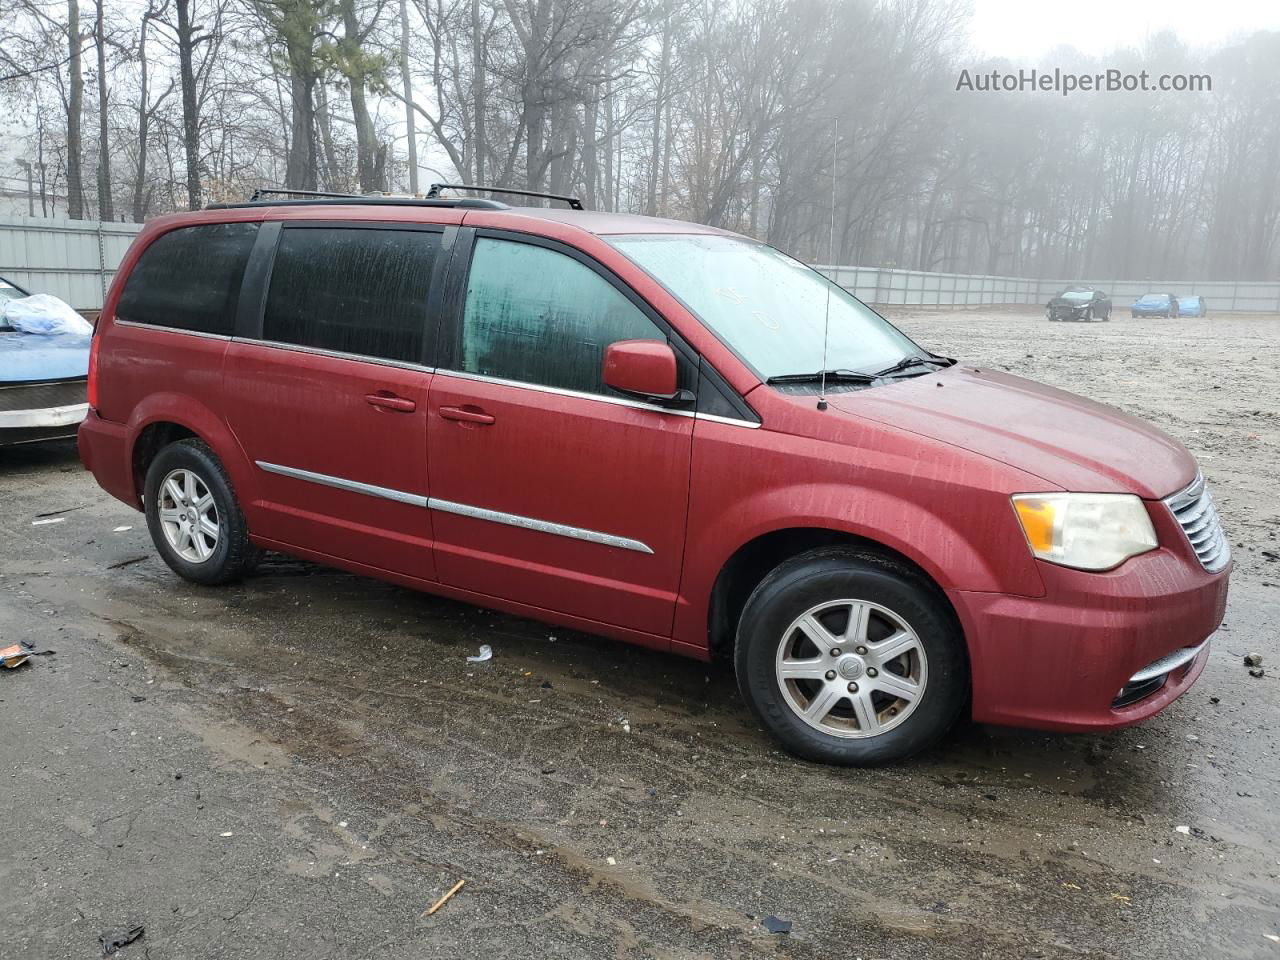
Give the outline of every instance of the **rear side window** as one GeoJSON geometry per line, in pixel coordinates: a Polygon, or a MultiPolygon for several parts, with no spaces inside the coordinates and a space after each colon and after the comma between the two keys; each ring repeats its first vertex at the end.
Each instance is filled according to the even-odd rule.
{"type": "Polygon", "coordinates": [[[122,320],[230,336],[233,332],[239,292],[245,266],[257,234],[257,223],[225,223],[185,227],[165,233],[147,247],[130,274],[116,309],[116,315],[122,320]]]}
{"type": "Polygon", "coordinates": [[[461,369],[468,372],[528,383],[600,394],[613,394],[602,381],[605,347],[618,340],[647,339],[666,341],[665,334],[605,278],[587,266],[562,253],[539,246],[491,238],[476,240],[468,283],[463,324],[461,369]]]}
{"type": "Polygon", "coordinates": [[[440,234],[434,232],[388,229],[326,228],[284,228],[273,265],[264,319],[263,336],[266,340],[379,358],[416,362],[421,361],[432,270],[440,245],[440,234]]]}

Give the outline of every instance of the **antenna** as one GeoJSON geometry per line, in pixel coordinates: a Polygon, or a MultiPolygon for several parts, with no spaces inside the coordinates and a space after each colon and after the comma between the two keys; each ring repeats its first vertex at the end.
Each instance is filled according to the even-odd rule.
{"type": "MultiPolygon", "coordinates": [[[[832,168],[832,175],[828,262],[831,268],[835,269],[834,245],[838,135],[838,117],[833,117],[832,168]]],[[[818,411],[825,411],[828,406],[825,392],[829,333],[829,323],[832,279],[828,277],[828,284],[826,288],[826,301],[825,310],[820,393],[817,405],[818,411]]]]}

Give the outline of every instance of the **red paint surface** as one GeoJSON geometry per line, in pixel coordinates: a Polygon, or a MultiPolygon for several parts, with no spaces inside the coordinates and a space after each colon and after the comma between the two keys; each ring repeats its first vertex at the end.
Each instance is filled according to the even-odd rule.
{"type": "Polygon", "coordinates": [[[833,395],[829,409],[767,388],[668,293],[600,238],[609,233],[715,231],[679,222],[562,211],[478,211],[326,206],[203,212],[152,221],[125,258],[98,324],[98,403],[79,431],[82,458],[108,492],[138,508],[140,499],[131,463],[138,436],[152,422],[178,423],[206,440],[226,465],[256,540],[263,545],[402,584],[625,640],[706,658],[711,588],[734,551],[765,533],[796,527],[836,530],[875,541],[913,561],[941,587],[957,612],[971,656],[975,719],[1060,729],[1093,729],[1130,724],[1163,708],[1196,680],[1205,657],[1133,708],[1109,709],[1118,690],[1136,670],[1176,648],[1198,644],[1219,626],[1229,573],[1206,574],[1160,498],[1190,483],[1196,464],[1178,441],[1119,411],[1017,377],[959,367],[873,389],[833,395]],[[124,325],[113,321],[119,290],[141,250],[165,229],[201,222],[282,218],[457,223],[525,231],[567,242],[607,266],[645,298],[755,408],[763,427],[755,429],[466,378],[124,325]],[[1104,574],[1073,571],[1033,560],[1009,504],[1010,494],[1057,489],[1135,493],[1146,499],[1162,547],[1104,574]],[[265,473],[257,460],[630,538],[653,549],[647,554],[435,511],[265,473]],[[370,395],[404,402],[372,405],[370,395]]]}

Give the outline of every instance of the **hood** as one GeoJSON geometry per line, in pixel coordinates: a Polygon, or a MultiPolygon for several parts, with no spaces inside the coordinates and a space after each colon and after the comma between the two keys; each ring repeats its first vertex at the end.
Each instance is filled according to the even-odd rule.
{"type": "Polygon", "coordinates": [[[47,336],[28,334],[7,330],[0,330],[0,383],[82,378],[87,376],[89,354],[92,337],[85,335],[67,335],[47,336]]]}
{"type": "Polygon", "coordinates": [[[1197,464],[1182,444],[1147,423],[1111,407],[1033,381],[1003,373],[956,366],[932,375],[920,376],[879,387],[829,395],[829,403],[837,409],[957,446],[1030,473],[1066,490],[1082,492],[1130,492],[1147,499],[1160,499],[1192,483],[1197,464]]]}

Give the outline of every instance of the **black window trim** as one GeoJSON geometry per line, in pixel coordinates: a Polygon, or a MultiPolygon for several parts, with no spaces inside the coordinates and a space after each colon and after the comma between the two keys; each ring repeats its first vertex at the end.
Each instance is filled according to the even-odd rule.
{"type": "Polygon", "coordinates": [[[458,225],[390,220],[324,220],[277,220],[264,222],[246,268],[241,293],[241,308],[237,316],[234,339],[253,342],[278,349],[432,373],[436,370],[437,338],[432,336],[432,317],[439,317],[443,305],[444,285],[455,239],[459,230],[458,225]],[[427,306],[423,318],[423,341],[421,353],[416,360],[403,360],[309,346],[267,339],[263,335],[266,304],[276,256],[284,229],[366,229],[436,233],[441,235],[440,247],[433,260],[427,306]]]}
{"type": "Polygon", "coordinates": [[[759,416],[698,351],[684,339],[656,309],[611,269],[592,256],[566,243],[541,235],[506,229],[463,226],[451,254],[451,267],[442,293],[447,299],[439,313],[440,328],[436,338],[439,348],[436,368],[439,372],[465,379],[479,380],[663,412],[755,427],[761,425],[759,416]],[[590,269],[618,291],[664,334],[694,382],[699,397],[706,381],[708,388],[717,390],[741,416],[741,421],[699,412],[700,402],[674,402],[670,404],[644,403],[622,397],[470,373],[461,369],[461,336],[467,288],[475,244],[478,238],[498,239],[546,248],[565,255],[590,269]]]}

